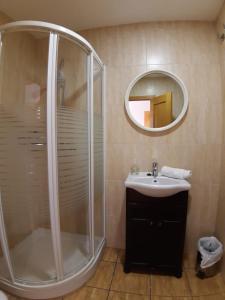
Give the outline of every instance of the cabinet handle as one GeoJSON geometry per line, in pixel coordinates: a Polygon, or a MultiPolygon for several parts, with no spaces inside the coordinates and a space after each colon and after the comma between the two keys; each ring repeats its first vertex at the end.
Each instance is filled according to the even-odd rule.
{"type": "Polygon", "coordinates": [[[162,228],[164,223],[163,221],[159,221],[157,224],[158,229],[159,228],[162,228]]]}
{"type": "Polygon", "coordinates": [[[154,226],[154,221],[150,220],[149,223],[150,228],[151,227],[154,226]]]}

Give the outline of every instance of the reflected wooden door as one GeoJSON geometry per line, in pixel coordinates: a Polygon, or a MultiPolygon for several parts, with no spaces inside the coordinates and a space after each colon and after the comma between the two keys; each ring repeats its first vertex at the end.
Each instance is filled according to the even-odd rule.
{"type": "Polygon", "coordinates": [[[151,126],[150,111],[144,111],[144,127],[151,127],[151,126]]]}
{"type": "Polygon", "coordinates": [[[172,93],[170,92],[168,92],[164,94],[156,97],[154,97],[154,99],[150,101],[151,105],[151,110],[152,114],[151,114],[153,122],[153,127],[156,128],[165,126],[171,123],[173,119],[172,118],[172,93]]]}

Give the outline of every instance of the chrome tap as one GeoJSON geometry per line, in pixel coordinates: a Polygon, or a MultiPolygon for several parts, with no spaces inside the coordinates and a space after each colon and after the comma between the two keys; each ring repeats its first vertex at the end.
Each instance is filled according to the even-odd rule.
{"type": "Polygon", "coordinates": [[[153,161],[152,164],[152,175],[155,179],[158,175],[158,165],[157,161],[153,161]]]}

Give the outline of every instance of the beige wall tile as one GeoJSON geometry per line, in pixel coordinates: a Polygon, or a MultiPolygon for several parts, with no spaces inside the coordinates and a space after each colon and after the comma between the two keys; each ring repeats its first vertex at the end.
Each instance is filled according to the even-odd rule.
{"type": "Polygon", "coordinates": [[[106,172],[106,180],[120,180],[124,181],[130,171],[131,166],[135,163],[136,163],[136,144],[125,144],[119,143],[121,144],[108,144],[107,147],[107,151],[106,172]]]}
{"type": "Polygon", "coordinates": [[[2,12],[0,10],[0,24],[4,24],[12,21],[12,19],[2,12]]]}
{"type": "Polygon", "coordinates": [[[192,252],[192,248],[195,250],[197,246],[197,241],[199,237],[206,235],[210,235],[214,234],[215,228],[216,219],[217,211],[216,203],[219,196],[219,185],[210,184],[209,186],[202,184],[197,184],[199,185],[192,184],[192,188],[189,200],[188,219],[187,225],[188,229],[186,235],[187,233],[187,238],[191,243],[187,245],[188,251],[192,252]],[[194,243],[194,249],[192,246],[194,243]]]}
{"type": "Polygon", "coordinates": [[[188,252],[184,254],[183,265],[184,270],[187,269],[195,269],[197,257],[197,252],[195,248],[195,251],[188,251],[188,252]]]}
{"type": "Polygon", "coordinates": [[[110,248],[110,246],[119,248],[124,247],[125,221],[125,191],[124,182],[119,180],[111,180],[106,182],[106,232],[107,244],[110,248]]]}
{"type": "Polygon", "coordinates": [[[215,28],[213,23],[203,22],[157,22],[153,24],[151,23],[145,25],[147,45],[147,63],[152,64],[191,63],[218,63],[218,47],[215,42],[215,28]]]}
{"type": "MultiPolygon", "coordinates": [[[[225,122],[224,118],[225,112],[225,101],[223,100],[223,106],[221,110],[223,114],[223,136],[222,153],[221,170],[220,177],[221,181],[220,186],[220,198],[219,200],[218,211],[216,229],[216,235],[219,237],[223,244],[225,244],[225,234],[224,230],[225,226],[225,175],[225,154],[224,156],[225,150],[225,122]]],[[[223,42],[221,43],[220,44],[220,56],[222,81],[223,93],[223,98],[224,100],[225,98],[225,83],[224,85],[225,79],[225,43],[223,42]]],[[[225,32],[224,31],[223,27],[225,22],[225,4],[224,4],[220,14],[217,21],[217,30],[219,35],[220,35],[225,32]]],[[[223,260],[222,263],[222,273],[225,280],[225,260],[223,260]]]]}
{"type": "Polygon", "coordinates": [[[106,230],[106,235],[107,245],[110,247],[125,248],[125,218],[120,216],[113,217],[113,215],[107,215],[108,221],[107,219],[106,230]]]}
{"type": "Polygon", "coordinates": [[[121,264],[124,264],[125,256],[125,250],[121,249],[120,250],[118,255],[118,259],[117,262],[121,264]]]}
{"type": "Polygon", "coordinates": [[[133,273],[125,274],[123,271],[123,266],[122,264],[118,264],[116,265],[115,274],[112,281],[111,290],[114,291],[129,293],[133,293],[143,295],[149,295],[150,291],[150,276],[143,274],[139,274],[133,273]]]}
{"type": "Polygon", "coordinates": [[[80,33],[89,40],[95,46],[96,50],[104,62],[108,66],[119,66],[123,65],[128,66],[140,64],[146,64],[146,44],[145,33],[142,24],[134,24],[130,25],[126,25],[103,28],[94,31],[88,30],[80,33]]]}

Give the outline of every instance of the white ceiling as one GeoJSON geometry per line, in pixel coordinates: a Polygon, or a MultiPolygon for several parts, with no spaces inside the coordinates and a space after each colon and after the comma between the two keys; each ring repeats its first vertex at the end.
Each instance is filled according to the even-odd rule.
{"type": "Polygon", "coordinates": [[[140,22],[157,21],[188,20],[203,20],[212,21],[216,19],[223,4],[224,0],[0,0],[0,10],[15,20],[41,20],[63,25],[74,30],[78,30],[99,27],[140,22]]]}

